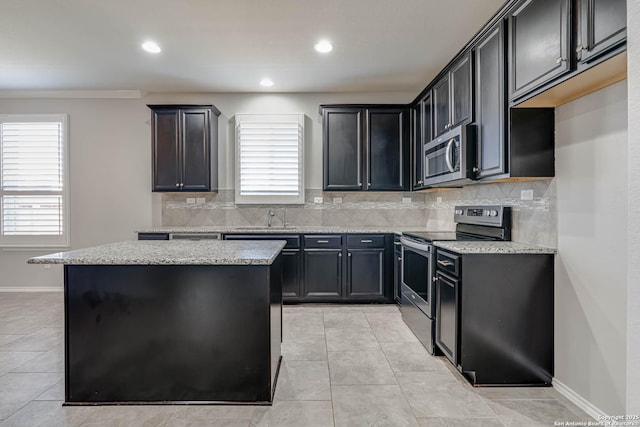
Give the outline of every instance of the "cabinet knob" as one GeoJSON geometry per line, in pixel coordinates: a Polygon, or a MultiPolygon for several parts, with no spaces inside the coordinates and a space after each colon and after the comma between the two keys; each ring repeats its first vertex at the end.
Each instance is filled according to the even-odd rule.
{"type": "Polygon", "coordinates": [[[423,184],[423,182],[424,181],[420,180],[419,179],[418,184],[422,185],[420,184],[423,184]]]}
{"type": "Polygon", "coordinates": [[[348,257],[351,257],[353,255],[350,253],[348,253],[348,257]]]}
{"type": "Polygon", "coordinates": [[[180,187],[180,183],[176,183],[176,187],[180,187]]]}
{"type": "Polygon", "coordinates": [[[563,62],[567,62],[565,61],[567,60],[561,57],[560,57],[556,59],[556,63],[559,64],[563,62]]]}
{"type": "Polygon", "coordinates": [[[367,188],[370,188],[371,187],[371,183],[367,183],[367,188]]]}
{"type": "Polygon", "coordinates": [[[576,53],[579,53],[584,49],[582,45],[578,45],[576,48],[576,53]]]}
{"type": "Polygon", "coordinates": [[[339,253],[338,256],[340,258],[342,258],[342,253],[339,253]]]}
{"type": "Polygon", "coordinates": [[[180,183],[180,184],[181,189],[184,185],[183,183],[180,183]]]}
{"type": "Polygon", "coordinates": [[[475,173],[479,172],[479,168],[477,167],[473,167],[473,172],[477,172],[475,173]]]}

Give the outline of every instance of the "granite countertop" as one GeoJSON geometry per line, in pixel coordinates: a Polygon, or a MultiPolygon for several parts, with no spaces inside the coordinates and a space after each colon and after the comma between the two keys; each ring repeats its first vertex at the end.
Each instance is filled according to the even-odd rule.
{"type": "Polygon", "coordinates": [[[434,246],[440,248],[449,250],[461,254],[554,254],[558,251],[553,248],[531,245],[522,243],[510,242],[482,241],[435,241],[434,246]]]}
{"type": "Polygon", "coordinates": [[[230,241],[208,240],[195,241],[185,240],[175,241],[127,241],[107,244],[86,248],[36,257],[27,261],[31,264],[107,265],[271,265],[275,259],[285,245],[286,241],[230,241]]]}
{"type": "Polygon", "coordinates": [[[425,231],[425,228],[411,227],[368,226],[367,227],[347,226],[295,226],[279,227],[251,226],[165,226],[163,227],[155,227],[136,229],[136,233],[231,233],[259,233],[272,234],[295,233],[303,234],[308,233],[391,233],[400,234],[404,232],[418,232],[425,231]]]}

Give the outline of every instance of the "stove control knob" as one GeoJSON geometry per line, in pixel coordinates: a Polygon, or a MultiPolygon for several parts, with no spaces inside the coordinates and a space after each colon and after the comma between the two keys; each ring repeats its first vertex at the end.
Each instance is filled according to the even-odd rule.
{"type": "Polygon", "coordinates": [[[499,216],[498,215],[498,212],[495,210],[491,210],[490,212],[490,216],[495,217],[499,216]]]}
{"type": "Polygon", "coordinates": [[[455,215],[461,215],[463,214],[463,210],[458,209],[456,210],[455,211],[455,215]]]}

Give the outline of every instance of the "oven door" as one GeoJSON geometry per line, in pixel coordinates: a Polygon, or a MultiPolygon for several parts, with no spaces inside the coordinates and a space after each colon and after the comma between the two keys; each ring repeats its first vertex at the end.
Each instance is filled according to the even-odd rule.
{"type": "Polygon", "coordinates": [[[470,181],[473,176],[472,169],[475,155],[473,148],[473,144],[468,143],[473,127],[467,126],[456,128],[434,140],[424,145],[424,184],[433,186],[456,185],[465,182],[470,181]]]}
{"type": "Polygon", "coordinates": [[[402,259],[401,278],[403,286],[403,293],[421,310],[430,318],[434,318],[433,293],[432,272],[433,270],[432,245],[418,242],[401,237],[402,251],[402,259]]]}

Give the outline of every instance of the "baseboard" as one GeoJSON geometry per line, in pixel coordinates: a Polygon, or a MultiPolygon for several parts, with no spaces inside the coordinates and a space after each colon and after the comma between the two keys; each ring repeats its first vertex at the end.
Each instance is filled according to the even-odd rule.
{"type": "Polygon", "coordinates": [[[569,387],[555,378],[552,378],[552,386],[562,395],[597,421],[603,420],[607,416],[606,413],[602,411],[577,393],[569,387]]]}
{"type": "Polygon", "coordinates": [[[61,287],[50,286],[52,287],[0,287],[0,292],[63,292],[64,289],[61,287]]]}

